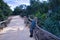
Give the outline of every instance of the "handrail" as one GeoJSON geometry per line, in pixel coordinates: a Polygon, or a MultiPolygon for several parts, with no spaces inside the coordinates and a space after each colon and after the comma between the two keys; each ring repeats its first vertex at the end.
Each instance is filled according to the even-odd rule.
{"type": "Polygon", "coordinates": [[[1,21],[0,24],[7,21],[6,19],[5,21],[1,21]]]}
{"type": "Polygon", "coordinates": [[[6,28],[8,23],[9,25],[11,18],[8,19],[0,22],[0,27],[2,30],[5,26],[6,28]]]}
{"type": "Polygon", "coordinates": [[[51,35],[51,36],[60,40],[60,38],[49,32],[45,30],[44,30],[37,25],[36,26],[38,29],[43,31],[51,35]]]}
{"type": "MultiPolygon", "coordinates": [[[[53,37],[54,38],[58,38],[56,39],[60,40],[60,38],[49,32],[41,28],[37,25],[36,26],[39,30],[43,30],[42,31],[47,33],[53,37]]],[[[30,20],[29,23],[31,23],[30,20]]]]}
{"type": "Polygon", "coordinates": [[[0,24],[4,22],[8,22],[6,21],[13,19],[11,18],[0,22],[0,24]]]}

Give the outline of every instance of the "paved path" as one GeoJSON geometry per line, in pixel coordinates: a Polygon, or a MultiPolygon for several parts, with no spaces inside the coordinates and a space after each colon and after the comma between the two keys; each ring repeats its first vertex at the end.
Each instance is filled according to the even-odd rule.
{"type": "Polygon", "coordinates": [[[0,32],[0,40],[34,40],[34,39],[29,37],[29,30],[26,26],[25,28],[24,20],[25,19],[23,19],[18,16],[13,16],[11,21],[9,25],[7,26],[9,27],[4,28],[2,32],[0,32]]]}

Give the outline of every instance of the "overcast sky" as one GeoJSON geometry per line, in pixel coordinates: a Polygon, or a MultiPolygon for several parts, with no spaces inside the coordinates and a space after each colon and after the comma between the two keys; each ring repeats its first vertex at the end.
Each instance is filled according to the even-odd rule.
{"type": "MultiPolygon", "coordinates": [[[[28,0],[4,0],[4,2],[5,2],[9,5],[12,10],[14,10],[15,7],[20,5],[23,4],[30,5],[30,1],[28,0]]],[[[43,0],[40,0],[40,1],[44,1],[43,0]]],[[[48,0],[44,0],[45,1],[46,1],[48,0]]]]}

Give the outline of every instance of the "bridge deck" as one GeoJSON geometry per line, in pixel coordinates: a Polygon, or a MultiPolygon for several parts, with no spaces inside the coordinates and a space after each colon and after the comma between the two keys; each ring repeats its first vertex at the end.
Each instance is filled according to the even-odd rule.
{"type": "Polygon", "coordinates": [[[29,35],[29,28],[27,27],[25,27],[24,20],[25,19],[23,19],[18,16],[13,16],[11,21],[9,25],[7,26],[9,27],[4,28],[0,33],[0,40],[34,40],[34,38],[30,38],[29,35]]]}

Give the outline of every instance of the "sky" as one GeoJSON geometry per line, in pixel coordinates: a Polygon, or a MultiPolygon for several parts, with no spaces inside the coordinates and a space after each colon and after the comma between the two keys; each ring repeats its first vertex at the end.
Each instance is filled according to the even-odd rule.
{"type": "MultiPolygon", "coordinates": [[[[30,5],[30,1],[28,0],[4,0],[4,2],[8,4],[13,11],[15,7],[20,5],[23,4],[30,5]]],[[[42,2],[43,0],[39,0],[42,2]]],[[[46,0],[43,1],[47,1],[48,0],[46,0]]]]}

